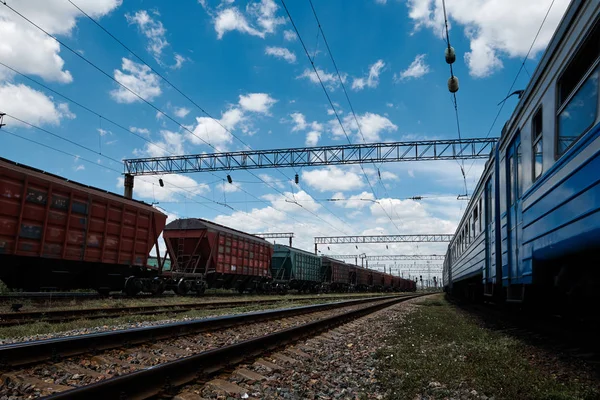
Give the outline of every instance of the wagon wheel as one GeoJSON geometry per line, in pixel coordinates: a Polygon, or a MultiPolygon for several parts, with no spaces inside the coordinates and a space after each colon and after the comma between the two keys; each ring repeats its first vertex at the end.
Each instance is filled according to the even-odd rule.
{"type": "Polygon", "coordinates": [[[140,286],[138,280],[133,276],[130,277],[126,279],[124,291],[125,292],[127,296],[133,296],[137,295],[140,291],[140,286]]]}
{"type": "Polygon", "coordinates": [[[152,280],[151,285],[151,291],[150,289],[151,294],[156,296],[160,295],[164,292],[165,288],[164,281],[157,277],[152,280]]]}
{"type": "Polygon", "coordinates": [[[183,296],[184,295],[186,295],[189,291],[189,286],[186,281],[182,278],[178,281],[178,282],[175,289],[176,293],[183,296]]]}

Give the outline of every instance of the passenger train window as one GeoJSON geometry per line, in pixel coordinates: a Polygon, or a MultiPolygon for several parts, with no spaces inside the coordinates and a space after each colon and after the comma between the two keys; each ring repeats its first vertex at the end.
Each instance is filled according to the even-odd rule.
{"type": "Polygon", "coordinates": [[[517,199],[521,197],[523,185],[522,172],[523,168],[522,167],[522,163],[521,144],[519,143],[516,150],[517,156],[516,186],[517,194],[517,199]]]}
{"type": "Polygon", "coordinates": [[[533,181],[535,181],[541,174],[543,170],[543,129],[542,112],[542,108],[540,108],[535,115],[532,120],[532,137],[533,159],[533,181]]]}
{"type": "Polygon", "coordinates": [[[600,72],[598,65],[600,58],[600,23],[597,23],[592,32],[564,72],[558,82],[559,95],[558,102],[557,156],[562,155],[576,139],[591,127],[596,118],[598,99],[598,79],[600,72]]]}
{"type": "Polygon", "coordinates": [[[515,198],[515,190],[514,185],[513,187],[515,181],[514,177],[514,175],[515,177],[513,156],[511,156],[508,161],[509,169],[509,173],[510,201],[510,205],[514,204],[515,198]]]}

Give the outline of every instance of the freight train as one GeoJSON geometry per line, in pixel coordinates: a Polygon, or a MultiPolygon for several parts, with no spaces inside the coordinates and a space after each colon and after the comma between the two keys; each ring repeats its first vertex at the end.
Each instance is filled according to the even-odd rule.
{"type": "Polygon", "coordinates": [[[598,304],[600,276],[597,253],[600,246],[600,116],[599,105],[600,49],[600,1],[573,0],[570,4],[525,90],[519,94],[520,99],[512,115],[503,127],[500,139],[489,159],[446,253],[443,272],[445,291],[475,300],[494,298],[502,302],[589,304],[598,304]]]}
{"type": "Polygon", "coordinates": [[[208,288],[235,289],[239,291],[279,292],[284,293],[291,289],[306,292],[391,291],[416,291],[415,282],[313,254],[287,246],[274,245],[256,236],[201,219],[179,219],[166,225],[167,215],[148,204],[75,182],[33,168],[0,158],[0,278],[9,288],[29,291],[83,289],[94,289],[101,293],[121,290],[130,295],[145,292],[157,294],[170,289],[182,295],[192,292],[201,294],[208,288]],[[158,239],[162,232],[169,258],[160,256],[158,239]],[[158,255],[152,259],[148,256],[154,246],[158,255]]]}

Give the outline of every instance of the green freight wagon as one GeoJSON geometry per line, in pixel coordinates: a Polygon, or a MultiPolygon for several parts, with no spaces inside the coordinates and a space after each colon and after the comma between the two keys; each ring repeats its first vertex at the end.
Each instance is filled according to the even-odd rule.
{"type": "Polygon", "coordinates": [[[302,291],[316,291],[321,284],[321,258],[309,252],[279,244],[275,244],[271,265],[271,274],[276,285],[302,291]]]}

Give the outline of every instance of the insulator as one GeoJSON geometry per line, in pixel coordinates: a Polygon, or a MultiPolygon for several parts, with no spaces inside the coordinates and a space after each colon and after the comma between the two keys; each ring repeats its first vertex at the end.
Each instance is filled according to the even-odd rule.
{"type": "Polygon", "coordinates": [[[164,187],[164,183],[162,179],[159,179],[159,183],[160,187],[164,187]]]}
{"type": "Polygon", "coordinates": [[[230,175],[228,173],[227,178],[228,183],[232,184],[230,183],[232,183],[232,179],[230,175]]]}
{"type": "Polygon", "coordinates": [[[449,78],[448,83],[448,90],[452,93],[454,93],[458,91],[459,89],[459,82],[457,77],[455,76],[453,76],[449,78]]]}
{"type": "Polygon", "coordinates": [[[446,48],[445,51],[445,59],[448,64],[453,64],[456,60],[456,54],[454,48],[450,46],[451,47],[446,48]]]}
{"type": "Polygon", "coordinates": [[[295,184],[298,184],[299,182],[299,178],[298,174],[295,174],[295,184]]]}

